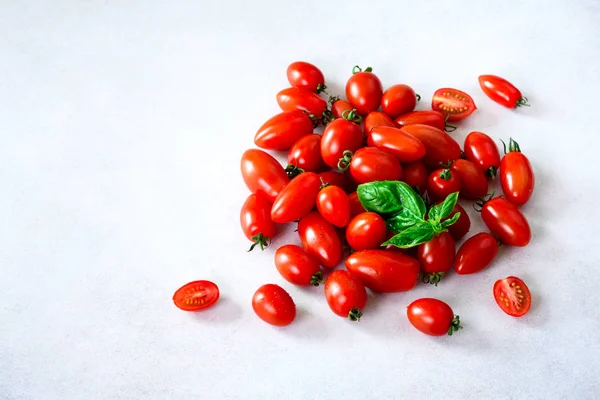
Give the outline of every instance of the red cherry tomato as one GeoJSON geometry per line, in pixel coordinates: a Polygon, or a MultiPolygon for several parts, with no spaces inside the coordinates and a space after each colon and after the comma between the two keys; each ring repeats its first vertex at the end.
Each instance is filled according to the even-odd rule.
{"type": "Polygon", "coordinates": [[[394,121],[390,117],[383,113],[377,111],[373,111],[368,114],[364,120],[364,131],[366,135],[376,126],[380,126],[395,127],[394,121]]]}
{"type": "Polygon", "coordinates": [[[249,251],[252,251],[257,244],[262,250],[270,244],[270,240],[275,234],[276,230],[276,226],[270,217],[271,209],[272,205],[266,198],[261,195],[251,194],[242,206],[240,214],[240,224],[245,235],[250,241],[254,242],[249,251]]]}
{"type": "Polygon", "coordinates": [[[321,155],[320,145],[321,141],[321,135],[315,134],[312,134],[304,136],[294,143],[288,154],[288,164],[294,166],[303,170],[303,171],[316,172],[322,171],[326,167],[321,155]]]}
{"type": "Polygon", "coordinates": [[[466,199],[474,200],[486,196],[488,189],[488,181],[483,171],[472,162],[462,159],[458,159],[451,165],[451,172],[459,176],[461,183],[460,195],[466,199]]]}
{"type": "Polygon", "coordinates": [[[509,277],[496,281],[493,288],[494,297],[499,307],[507,314],[514,317],[520,317],[524,315],[529,311],[531,304],[531,295],[527,286],[519,277],[510,276],[509,277]]]}
{"type": "Polygon", "coordinates": [[[511,138],[509,146],[509,151],[502,159],[500,166],[500,181],[503,193],[506,199],[517,206],[522,206],[528,201],[532,194],[535,184],[535,179],[532,167],[527,157],[521,153],[519,145],[511,138]]]}
{"type": "Polygon", "coordinates": [[[317,194],[320,192],[321,182],[318,175],[311,172],[306,172],[299,175],[290,182],[279,194],[275,200],[271,212],[271,220],[277,223],[286,223],[295,221],[301,218],[310,212],[315,205],[317,194]]]}
{"type": "Polygon", "coordinates": [[[464,153],[467,160],[472,162],[485,172],[487,176],[494,178],[497,170],[500,164],[500,157],[498,149],[493,140],[487,135],[484,133],[475,131],[466,136],[464,147],[464,153]]]}
{"type": "Polygon", "coordinates": [[[298,225],[298,233],[301,240],[303,248],[323,266],[330,268],[334,267],[342,260],[342,247],[340,238],[335,228],[329,223],[317,212],[313,211],[308,214],[301,219],[298,225]]]}
{"type": "Polygon", "coordinates": [[[494,75],[481,75],[479,78],[479,83],[484,93],[491,99],[497,103],[509,108],[516,108],[520,106],[529,106],[527,98],[522,95],[519,89],[505,79],[494,75]]]}
{"type": "Polygon", "coordinates": [[[322,275],[319,263],[302,248],[295,245],[289,244],[281,247],[275,252],[274,260],[277,270],[285,280],[295,285],[300,285],[304,286],[309,285],[318,286],[322,281],[322,275]]]}
{"type": "Polygon", "coordinates": [[[352,193],[348,195],[349,200],[350,204],[350,208],[351,218],[352,218],[357,215],[366,211],[360,202],[357,192],[352,192],[352,193]]]}
{"type": "Polygon", "coordinates": [[[327,171],[319,174],[319,178],[326,184],[339,187],[343,189],[346,193],[350,193],[356,190],[356,186],[347,175],[336,171],[327,171]]]}
{"type": "Polygon", "coordinates": [[[371,67],[367,68],[363,71],[356,67],[354,67],[353,74],[347,82],[345,91],[346,93],[346,97],[360,115],[365,116],[369,113],[378,110],[383,93],[382,83],[374,73],[373,75],[371,67]]]}
{"type": "Polygon", "coordinates": [[[456,89],[446,88],[441,88],[434,93],[432,101],[432,109],[441,112],[445,115],[448,115],[448,121],[456,121],[464,119],[473,113],[477,108],[471,96],[466,93],[456,89]]]}
{"type": "Polygon", "coordinates": [[[434,236],[431,240],[418,246],[417,257],[423,271],[426,275],[425,281],[436,285],[444,275],[452,268],[455,257],[455,242],[452,236],[449,232],[441,232],[438,236],[434,236]]]}
{"type": "Polygon", "coordinates": [[[296,316],[296,307],[292,298],[284,289],[277,285],[273,284],[265,284],[256,291],[252,299],[252,307],[257,316],[265,322],[271,325],[281,327],[286,326],[292,323],[296,316]]]}
{"type": "Polygon", "coordinates": [[[327,302],[332,311],[339,316],[348,318],[352,321],[359,321],[363,314],[363,310],[367,302],[367,295],[365,287],[359,278],[347,271],[341,270],[336,270],[330,274],[325,283],[325,294],[327,302]]]}
{"type": "Polygon", "coordinates": [[[401,115],[394,120],[396,127],[403,128],[404,126],[417,124],[428,125],[438,129],[451,131],[457,128],[446,124],[445,117],[441,112],[432,110],[424,110],[422,111],[414,111],[401,115]]]}
{"type": "Polygon", "coordinates": [[[337,119],[343,118],[343,115],[345,111],[351,111],[355,108],[350,103],[344,100],[340,100],[340,99],[335,97],[331,97],[330,100],[331,105],[332,103],[331,109],[332,115],[337,119]]]}
{"type": "Polygon", "coordinates": [[[383,293],[400,292],[407,291],[413,288],[416,284],[420,269],[418,261],[413,258],[398,252],[387,250],[361,250],[350,255],[345,262],[346,268],[360,279],[366,287],[377,292],[383,293]]]}
{"type": "Polygon", "coordinates": [[[189,282],[176,291],[173,296],[173,303],[180,309],[186,311],[200,311],[211,307],[216,303],[220,296],[220,293],[217,285],[210,281],[204,280],[199,280],[197,281],[189,282]]]}
{"type": "Polygon", "coordinates": [[[376,126],[369,131],[367,143],[371,147],[376,147],[394,156],[401,162],[409,162],[416,161],[424,157],[426,153],[426,148],[420,140],[412,135],[407,133],[402,130],[396,128],[384,126],[376,126]]]}
{"type": "Polygon", "coordinates": [[[402,179],[402,167],[399,161],[392,155],[374,147],[366,147],[358,150],[352,157],[349,167],[350,174],[355,182],[359,184],[376,181],[397,180],[402,179]]]}
{"type": "Polygon", "coordinates": [[[487,267],[494,259],[498,252],[498,244],[495,238],[490,234],[486,232],[481,232],[466,240],[457,252],[455,262],[454,268],[457,273],[463,275],[476,273],[487,267]]]}
{"type": "Polygon", "coordinates": [[[440,164],[446,164],[451,161],[461,158],[461,150],[459,145],[453,138],[443,131],[428,125],[415,124],[403,127],[402,131],[411,135],[419,140],[425,148],[426,153],[422,160],[427,167],[433,169],[439,168],[440,164]]]}
{"type": "Polygon", "coordinates": [[[381,107],[384,113],[392,118],[396,118],[403,114],[411,112],[415,109],[417,102],[417,96],[414,90],[410,86],[403,84],[397,84],[388,88],[383,94],[381,100],[381,107]]]}
{"type": "Polygon", "coordinates": [[[431,298],[421,298],[413,302],[408,306],[407,315],[410,322],[414,327],[423,333],[433,336],[438,336],[449,335],[461,328],[459,317],[454,315],[453,311],[449,305],[437,299],[431,298]]]}
{"type": "Polygon", "coordinates": [[[316,92],[320,92],[326,89],[323,73],[315,66],[307,62],[299,61],[290,64],[287,69],[287,77],[289,82],[292,87],[302,88],[316,92]]]}
{"type": "Polygon", "coordinates": [[[348,223],[350,219],[350,202],[346,193],[340,188],[336,186],[326,186],[320,190],[316,202],[319,213],[330,223],[338,227],[345,227],[348,223]]]}
{"type": "Polygon", "coordinates": [[[385,221],[382,217],[375,213],[371,212],[364,212],[351,219],[346,229],[346,240],[352,249],[356,250],[373,249],[379,248],[384,241],[387,235],[387,229],[385,221]]]}
{"type": "Polygon", "coordinates": [[[428,172],[424,164],[420,161],[414,161],[414,162],[402,164],[403,174],[403,181],[413,188],[418,188],[418,192],[422,194],[426,191],[428,176],[428,172]]]}
{"type": "Polygon", "coordinates": [[[276,159],[264,151],[257,149],[249,149],[243,153],[240,164],[242,177],[246,185],[251,192],[255,194],[262,194],[272,203],[279,193],[290,181],[284,169],[276,159]]]}
{"type": "Polygon", "coordinates": [[[530,242],[531,236],[531,230],[528,222],[523,213],[513,204],[504,198],[498,197],[485,202],[482,207],[481,215],[484,222],[493,235],[497,236],[501,242],[508,245],[521,247],[525,246],[530,242]]]}
{"type": "Polygon", "coordinates": [[[343,156],[345,151],[349,151],[353,153],[363,146],[364,140],[363,134],[361,128],[356,124],[348,120],[342,119],[336,119],[327,125],[323,133],[321,141],[321,154],[325,163],[332,168],[337,168],[340,160],[343,156]]]}
{"type": "Polygon", "coordinates": [[[469,232],[471,224],[470,219],[466,211],[462,206],[457,203],[454,207],[450,215],[444,220],[452,218],[456,213],[460,212],[460,216],[455,224],[451,225],[448,229],[450,233],[453,237],[455,241],[459,241],[461,239],[469,232]]]}
{"type": "Polygon", "coordinates": [[[460,191],[461,187],[461,181],[458,174],[453,173],[448,169],[438,169],[431,173],[429,176],[427,184],[427,192],[432,199],[436,201],[445,199],[449,194],[460,191]]]}
{"type": "Polygon", "coordinates": [[[277,94],[276,98],[279,106],[284,111],[302,110],[314,115],[315,117],[320,118],[327,107],[327,101],[312,91],[305,89],[292,87],[284,89],[277,94]]]}
{"type": "Polygon", "coordinates": [[[300,110],[294,110],[280,113],[276,115],[263,124],[258,130],[255,136],[254,142],[259,147],[270,150],[289,150],[298,139],[313,132],[313,123],[308,114],[300,110]]]}

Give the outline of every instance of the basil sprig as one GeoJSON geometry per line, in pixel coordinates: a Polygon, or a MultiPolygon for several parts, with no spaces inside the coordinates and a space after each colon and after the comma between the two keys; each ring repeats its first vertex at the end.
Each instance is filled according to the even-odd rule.
{"type": "Polygon", "coordinates": [[[445,231],[459,219],[461,213],[456,213],[452,218],[444,220],[450,215],[458,199],[458,192],[448,195],[444,202],[432,206],[428,213],[424,201],[408,184],[398,181],[379,181],[359,185],[357,189],[358,198],[365,209],[380,215],[385,219],[388,229],[397,234],[382,245],[392,245],[402,248],[410,248],[426,242],[445,231]],[[427,219],[424,218],[427,212],[427,219]]]}

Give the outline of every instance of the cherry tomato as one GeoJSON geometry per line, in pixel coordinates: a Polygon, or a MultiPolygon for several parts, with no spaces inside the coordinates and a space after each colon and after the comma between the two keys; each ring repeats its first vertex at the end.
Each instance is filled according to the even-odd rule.
{"type": "Polygon", "coordinates": [[[292,298],[284,289],[277,285],[273,284],[265,284],[258,289],[253,296],[252,301],[252,306],[254,311],[258,317],[268,324],[281,327],[286,326],[292,323],[296,316],[296,307],[292,298]]]}
{"type": "Polygon", "coordinates": [[[364,120],[364,131],[366,135],[376,126],[380,126],[395,127],[394,121],[390,117],[383,113],[377,111],[373,111],[368,114],[364,120]]]}
{"type": "Polygon", "coordinates": [[[288,154],[288,164],[301,169],[304,171],[315,172],[320,172],[326,167],[321,155],[320,145],[321,141],[321,136],[317,134],[311,134],[302,137],[295,142],[288,154]]]}
{"type": "Polygon", "coordinates": [[[477,108],[471,96],[466,93],[456,89],[446,88],[441,88],[434,93],[432,101],[432,109],[441,112],[445,115],[448,115],[448,121],[456,121],[464,119],[473,113],[477,108]]]}
{"type": "Polygon", "coordinates": [[[415,124],[403,127],[402,131],[411,135],[419,140],[425,148],[426,153],[422,160],[427,167],[433,169],[439,168],[440,164],[446,164],[451,161],[461,158],[461,150],[459,145],[453,138],[443,131],[428,125],[415,124]]]}
{"type": "Polygon", "coordinates": [[[327,101],[312,91],[305,89],[292,87],[284,89],[277,94],[276,98],[279,106],[284,111],[302,110],[314,115],[315,117],[320,118],[327,107],[327,101]]]}
{"type": "Polygon", "coordinates": [[[402,164],[403,174],[403,179],[405,183],[406,183],[414,189],[418,187],[418,192],[422,194],[426,191],[428,176],[428,172],[424,164],[420,161],[414,161],[414,162],[402,164]]]}
{"type": "Polygon", "coordinates": [[[382,293],[401,292],[411,290],[416,284],[420,269],[418,261],[413,258],[398,252],[387,250],[362,250],[353,253],[347,259],[345,263],[347,270],[357,276],[367,288],[382,293]]]}
{"type": "Polygon", "coordinates": [[[349,167],[350,174],[355,182],[359,184],[371,182],[375,181],[398,180],[402,179],[402,167],[400,163],[394,156],[375,147],[365,147],[358,150],[352,157],[349,167]]]}
{"type": "Polygon", "coordinates": [[[466,136],[464,147],[464,153],[467,160],[472,162],[485,172],[487,176],[494,178],[497,170],[500,164],[500,157],[498,149],[493,140],[487,135],[484,133],[475,131],[466,136]]]}
{"type": "Polygon", "coordinates": [[[274,260],[277,270],[285,280],[295,285],[309,285],[318,286],[322,281],[322,274],[319,263],[302,248],[295,245],[289,244],[281,247],[275,252],[274,260]]]}
{"type": "Polygon", "coordinates": [[[407,315],[410,322],[416,329],[428,335],[435,336],[451,335],[459,329],[461,329],[459,316],[455,316],[449,305],[440,300],[432,298],[421,298],[413,302],[408,306],[407,315]]]}
{"type": "Polygon", "coordinates": [[[493,235],[497,236],[501,242],[508,245],[521,247],[525,246],[530,242],[531,236],[531,230],[528,222],[523,213],[513,204],[504,198],[498,197],[485,202],[482,207],[481,215],[484,222],[493,235]]]}
{"type": "Polygon", "coordinates": [[[527,157],[521,153],[519,145],[511,138],[509,145],[509,152],[503,156],[500,166],[500,181],[503,193],[506,199],[517,206],[522,206],[528,201],[532,194],[535,184],[535,179],[532,167],[527,157]]]}
{"type": "Polygon", "coordinates": [[[463,198],[473,200],[477,199],[486,195],[488,190],[488,181],[483,171],[470,161],[462,159],[458,159],[451,165],[451,172],[455,174],[460,178],[461,184],[460,194],[463,198]]]}
{"type": "Polygon", "coordinates": [[[466,240],[457,252],[454,268],[457,273],[463,275],[476,273],[484,269],[493,261],[497,254],[499,246],[495,238],[490,234],[486,232],[481,232],[466,240]]]}
{"type": "Polygon", "coordinates": [[[354,107],[348,102],[335,97],[330,97],[331,109],[332,115],[337,119],[343,118],[343,115],[345,111],[350,111],[354,109],[354,107]]]}
{"type": "Polygon", "coordinates": [[[363,134],[361,128],[357,124],[345,119],[336,119],[327,125],[323,133],[321,141],[321,154],[325,163],[332,168],[337,168],[340,160],[343,156],[345,151],[349,151],[353,153],[363,146],[364,140],[363,134]]]}
{"type": "Polygon", "coordinates": [[[445,116],[441,112],[432,110],[424,110],[422,111],[414,111],[401,115],[394,120],[396,127],[401,128],[408,125],[420,124],[432,126],[438,129],[451,131],[457,128],[450,125],[446,126],[445,116]]]}
{"type": "Polygon", "coordinates": [[[384,126],[376,126],[369,131],[367,142],[369,147],[376,147],[394,156],[401,162],[409,162],[416,161],[422,158],[426,155],[426,146],[417,138],[410,134],[408,134],[402,130],[396,128],[384,126]]]}
{"type": "Polygon", "coordinates": [[[529,106],[527,98],[522,95],[519,89],[505,79],[494,75],[481,75],[478,79],[483,92],[491,99],[497,103],[509,108],[516,108],[522,106],[529,106]]]}
{"type": "Polygon", "coordinates": [[[520,317],[524,315],[529,311],[531,304],[531,295],[527,286],[519,277],[510,276],[509,277],[496,281],[493,288],[494,297],[499,307],[507,314],[514,317],[520,317]]]}
{"type": "Polygon", "coordinates": [[[249,190],[255,194],[262,194],[272,203],[279,193],[290,181],[284,169],[276,159],[264,151],[257,149],[249,149],[243,153],[241,160],[241,173],[244,181],[249,190]]]}
{"type": "Polygon", "coordinates": [[[374,73],[373,75],[371,67],[367,68],[363,71],[356,66],[353,70],[353,74],[347,82],[345,92],[348,100],[358,112],[361,115],[365,116],[369,113],[378,110],[383,93],[382,83],[374,73]]]}
{"type": "Polygon", "coordinates": [[[427,192],[433,200],[444,200],[449,194],[460,191],[461,187],[461,181],[457,173],[452,173],[448,168],[444,169],[439,169],[431,173],[429,176],[427,184],[427,192]]]}
{"type": "Polygon", "coordinates": [[[287,77],[289,82],[292,87],[303,88],[317,93],[326,89],[323,73],[315,66],[307,62],[298,61],[290,64],[287,69],[287,77]]]}
{"type": "Polygon", "coordinates": [[[275,200],[271,212],[271,220],[277,223],[285,223],[292,222],[301,218],[310,212],[315,205],[317,196],[320,190],[321,182],[317,174],[310,172],[306,172],[299,175],[290,182],[279,194],[275,200]]]}
{"type": "Polygon", "coordinates": [[[336,186],[326,186],[320,190],[316,202],[319,213],[331,224],[338,227],[345,227],[348,223],[350,219],[350,202],[346,193],[340,188],[336,186]]]}
{"type": "Polygon", "coordinates": [[[298,233],[301,240],[303,248],[323,266],[330,268],[334,267],[342,260],[342,247],[340,238],[335,228],[329,223],[317,212],[313,211],[308,214],[301,219],[298,225],[298,233]]]}
{"type": "Polygon", "coordinates": [[[392,118],[396,118],[403,114],[411,112],[415,109],[417,102],[417,96],[414,90],[410,86],[403,84],[397,84],[388,88],[383,94],[381,100],[381,107],[384,113],[392,118]]]}
{"type": "Polygon", "coordinates": [[[455,242],[452,236],[449,232],[441,232],[438,236],[434,236],[431,240],[418,246],[417,257],[423,271],[426,275],[425,281],[436,285],[444,275],[452,268],[455,257],[455,242]]]}
{"type": "Polygon", "coordinates": [[[466,211],[462,206],[457,203],[454,207],[450,215],[444,220],[452,218],[456,213],[460,212],[460,216],[456,222],[456,223],[448,227],[449,232],[453,237],[455,241],[459,241],[461,239],[469,232],[471,224],[470,219],[466,211]]]}
{"type": "Polygon", "coordinates": [[[327,171],[319,174],[319,178],[326,184],[339,187],[343,189],[346,193],[350,193],[356,190],[356,186],[347,175],[336,171],[327,171]]]}
{"type": "Polygon", "coordinates": [[[371,212],[364,212],[351,219],[346,229],[346,240],[352,249],[357,250],[374,249],[379,248],[384,241],[387,235],[387,229],[385,221],[382,217],[375,213],[371,212]]]}
{"type": "Polygon", "coordinates": [[[200,311],[211,307],[216,303],[220,296],[220,293],[217,285],[210,281],[204,280],[199,280],[197,281],[189,282],[176,291],[173,296],[173,303],[180,309],[186,311],[200,311]]]}
{"type": "Polygon", "coordinates": [[[260,246],[261,250],[268,246],[272,237],[276,234],[276,224],[271,220],[270,216],[272,204],[262,195],[251,194],[247,199],[243,205],[240,214],[240,223],[245,236],[254,243],[252,245],[248,251],[252,251],[256,245],[260,246]]]}
{"type": "Polygon", "coordinates": [[[308,114],[301,110],[296,110],[279,113],[263,124],[258,130],[255,136],[254,142],[259,147],[270,150],[289,150],[298,139],[313,132],[313,123],[308,114]]]}
{"type": "Polygon", "coordinates": [[[352,321],[359,321],[363,313],[362,311],[366,305],[367,301],[367,295],[365,287],[359,278],[347,271],[343,270],[336,270],[330,274],[325,283],[325,294],[327,302],[332,311],[339,316],[348,318],[352,321]]]}
{"type": "Polygon", "coordinates": [[[366,211],[359,200],[357,192],[355,191],[348,195],[349,200],[350,204],[350,210],[351,218],[352,218],[357,215],[366,211]]]}

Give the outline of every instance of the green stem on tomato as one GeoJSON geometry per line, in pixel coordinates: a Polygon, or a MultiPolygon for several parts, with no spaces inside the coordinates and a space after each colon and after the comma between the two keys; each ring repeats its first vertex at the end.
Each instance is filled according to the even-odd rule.
{"type": "Polygon", "coordinates": [[[460,324],[460,319],[458,315],[455,315],[452,321],[448,331],[448,335],[451,336],[452,336],[453,333],[463,328],[460,324]]]}
{"type": "Polygon", "coordinates": [[[361,310],[358,308],[355,307],[351,309],[348,315],[348,319],[351,321],[355,322],[359,322],[363,314],[361,310]]]}
{"type": "Polygon", "coordinates": [[[251,238],[254,242],[249,249],[248,252],[252,251],[257,245],[259,245],[261,249],[262,250],[263,250],[270,245],[271,241],[271,239],[267,237],[266,237],[261,233],[259,233],[251,238]]]}

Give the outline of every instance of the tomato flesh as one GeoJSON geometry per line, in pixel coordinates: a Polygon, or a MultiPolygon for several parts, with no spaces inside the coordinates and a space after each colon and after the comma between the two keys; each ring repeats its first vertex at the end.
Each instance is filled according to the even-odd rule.
{"type": "Polygon", "coordinates": [[[200,280],[196,281],[190,282],[183,286],[174,293],[173,298],[174,304],[180,309],[186,311],[200,311],[211,307],[216,303],[220,296],[220,293],[217,285],[210,281],[204,280],[200,280]]]}
{"type": "Polygon", "coordinates": [[[500,308],[507,314],[514,317],[520,317],[524,315],[529,311],[531,304],[531,295],[527,286],[519,277],[510,276],[509,277],[496,281],[493,288],[493,292],[495,300],[500,308]]]}
{"type": "Polygon", "coordinates": [[[443,113],[443,114],[448,116],[448,121],[456,121],[464,119],[473,113],[477,108],[471,96],[466,93],[456,89],[448,88],[441,88],[434,93],[432,101],[432,109],[443,113]]]}

